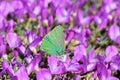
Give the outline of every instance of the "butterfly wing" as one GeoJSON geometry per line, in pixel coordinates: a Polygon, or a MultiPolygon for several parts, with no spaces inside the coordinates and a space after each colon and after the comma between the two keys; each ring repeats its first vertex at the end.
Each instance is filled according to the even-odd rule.
{"type": "Polygon", "coordinates": [[[62,55],[64,51],[65,46],[64,45],[64,39],[63,28],[60,26],[55,27],[50,33],[49,33],[44,37],[41,45],[42,49],[49,54],[54,55],[62,55]]]}
{"type": "Polygon", "coordinates": [[[60,26],[58,26],[54,29],[53,30],[53,34],[55,35],[53,35],[57,40],[59,43],[59,44],[63,49],[64,51],[65,49],[65,44],[64,35],[64,31],[63,33],[64,28],[60,26]]]}

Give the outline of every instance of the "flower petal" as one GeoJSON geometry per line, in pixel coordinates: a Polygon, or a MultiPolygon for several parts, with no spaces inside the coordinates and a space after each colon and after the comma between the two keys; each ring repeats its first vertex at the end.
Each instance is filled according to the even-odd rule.
{"type": "Polygon", "coordinates": [[[17,71],[12,79],[15,80],[13,79],[22,80],[28,80],[29,79],[28,76],[26,68],[23,66],[21,67],[19,67],[21,68],[17,71]]]}
{"type": "Polygon", "coordinates": [[[118,36],[120,36],[120,31],[118,26],[114,24],[114,25],[111,26],[108,31],[108,36],[109,36],[111,40],[115,41],[118,36]]]}
{"type": "Polygon", "coordinates": [[[78,45],[80,46],[76,46],[74,49],[74,58],[78,61],[84,57],[82,56],[86,56],[87,58],[86,50],[84,46],[82,45],[78,45]]]}
{"type": "Polygon", "coordinates": [[[66,71],[64,66],[63,63],[59,61],[56,57],[52,56],[50,57],[48,57],[48,63],[50,70],[52,74],[62,74],[66,71]]]}
{"type": "Polygon", "coordinates": [[[5,59],[2,63],[2,66],[4,70],[6,70],[7,73],[11,76],[15,75],[14,74],[14,72],[12,68],[5,59]]]}
{"type": "Polygon", "coordinates": [[[0,35],[0,58],[4,56],[6,53],[6,45],[3,39],[2,35],[0,35]]]}
{"type": "Polygon", "coordinates": [[[36,68],[37,68],[40,61],[40,56],[38,55],[36,55],[32,60],[27,67],[27,73],[29,74],[36,68]]]}
{"type": "Polygon", "coordinates": [[[8,43],[10,47],[11,48],[16,48],[20,46],[21,45],[21,41],[16,33],[10,32],[8,34],[7,32],[6,38],[8,43]]]}
{"type": "Polygon", "coordinates": [[[44,68],[42,69],[41,69],[37,72],[36,76],[37,80],[51,80],[52,78],[52,76],[49,70],[44,68]]]}
{"type": "Polygon", "coordinates": [[[110,60],[111,62],[112,57],[118,54],[118,51],[116,47],[112,45],[110,47],[109,45],[106,49],[106,57],[105,61],[109,62],[110,60]]]}

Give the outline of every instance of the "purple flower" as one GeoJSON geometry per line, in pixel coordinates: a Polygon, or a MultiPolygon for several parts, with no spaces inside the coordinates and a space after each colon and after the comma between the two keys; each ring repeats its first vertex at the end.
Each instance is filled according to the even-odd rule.
{"type": "Polygon", "coordinates": [[[87,70],[88,72],[92,71],[96,68],[97,62],[92,62],[91,64],[90,62],[87,66],[87,70]]]}
{"type": "Polygon", "coordinates": [[[69,71],[73,73],[81,73],[82,74],[86,72],[86,65],[82,64],[80,64],[77,62],[72,63],[72,61],[67,68],[67,71],[69,71]]]}
{"type": "Polygon", "coordinates": [[[44,7],[48,7],[49,3],[53,2],[51,1],[53,0],[44,0],[44,7]]]}
{"type": "Polygon", "coordinates": [[[18,55],[18,51],[16,50],[15,49],[12,53],[14,57],[17,57],[18,55]]]}
{"type": "Polygon", "coordinates": [[[34,33],[32,32],[28,32],[27,37],[29,43],[31,43],[37,38],[39,37],[34,33]]]}
{"type": "Polygon", "coordinates": [[[0,13],[4,14],[3,15],[3,16],[7,16],[9,13],[14,11],[14,9],[10,4],[9,2],[5,1],[1,1],[0,6],[0,13]]]}
{"type": "Polygon", "coordinates": [[[97,74],[100,80],[120,80],[118,78],[111,76],[111,71],[109,71],[103,63],[98,63],[97,66],[97,74]]]}
{"type": "Polygon", "coordinates": [[[105,56],[101,55],[103,54],[99,54],[95,56],[97,57],[96,58],[98,62],[104,62],[105,60],[105,56]]]}
{"type": "Polygon", "coordinates": [[[53,16],[54,15],[50,15],[48,18],[48,25],[51,26],[52,26],[54,21],[53,16]]]}
{"type": "Polygon", "coordinates": [[[16,48],[20,46],[21,45],[21,41],[16,33],[10,32],[8,34],[7,32],[6,38],[10,48],[16,48]]]}
{"type": "Polygon", "coordinates": [[[120,45],[120,36],[117,37],[115,42],[119,45],[120,45]]]}
{"type": "Polygon", "coordinates": [[[45,35],[46,34],[50,31],[51,27],[46,28],[43,26],[39,26],[39,33],[40,37],[44,37],[45,35]]]}
{"type": "Polygon", "coordinates": [[[0,13],[0,32],[4,30],[6,25],[6,21],[3,15],[0,13]]]}
{"type": "Polygon", "coordinates": [[[32,60],[34,58],[30,56],[32,55],[29,55],[25,57],[25,60],[28,65],[32,60]]]}
{"type": "Polygon", "coordinates": [[[13,20],[11,20],[7,23],[6,32],[7,33],[13,31],[14,28],[16,24],[13,20]]]}
{"type": "Polygon", "coordinates": [[[106,49],[106,57],[105,61],[109,62],[110,61],[111,61],[114,56],[118,54],[118,51],[116,47],[112,45],[110,47],[109,45],[106,49]]]}
{"type": "Polygon", "coordinates": [[[61,61],[55,57],[54,56],[50,56],[49,58],[48,56],[48,63],[50,70],[52,74],[62,74],[66,72],[65,67],[61,61]]]}
{"type": "Polygon", "coordinates": [[[29,78],[28,79],[28,74],[26,68],[23,66],[21,67],[20,68],[15,74],[13,78],[12,76],[12,80],[28,80],[29,78]]]}
{"type": "MultiPolygon", "coordinates": [[[[88,39],[91,35],[91,33],[90,29],[84,28],[82,31],[81,26],[78,26],[81,28],[77,28],[80,30],[79,33],[76,33],[76,39],[79,40],[80,44],[85,46],[86,48],[88,46],[87,37],[88,39]]],[[[77,30],[77,32],[78,32],[78,31],[77,30]]]]}
{"type": "Polygon", "coordinates": [[[42,39],[41,37],[39,38],[38,38],[33,41],[31,41],[33,42],[29,44],[29,46],[30,50],[34,52],[34,53],[38,52],[36,50],[37,45],[39,45],[39,44],[42,39]]]}
{"type": "Polygon", "coordinates": [[[113,10],[117,8],[117,3],[112,1],[106,3],[108,4],[106,5],[105,8],[106,13],[109,13],[113,10]]]}
{"type": "Polygon", "coordinates": [[[83,58],[84,55],[86,57],[87,56],[85,47],[82,45],[78,45],[80,46],[76,46],[74,49],[74,59],[76,59],[78,61],[83,58]]]}
{"type": "Polygon", "coordinates": [[[63,63],[64,63],[64,65],[67,71],[69,71],[75,73],[81,72],[84,71],[80,68],[82,68],[76,60],[68,58],[70,57],[68,56],[64,57],[66,58],[63,63]]]}
{"type": "Polygon", "coordinates": [[[94,15],[94,21],[98,24],[99,28],[97,29],[101,30],[106,27],[107,23],[108,23],[108,19],[106,18],[108,18],[108,14],[107,14],[101,11],[104,11],[102,10],[100,11],[99,12],[95,17],[94,15]]]}
{"type": "Polygon", "coordinates": [[[73,38],[75,34],[73,31],[72,31],[68,32],[68,34],[66,40],[66,44],[68,44],[73,38]]]}
{"type": "Polygon", "coordinates": [[[95,50],[92,48],[89,52],[89,56],[88,54],[89,60],[90,60],[94,58],[95,58],[95,50]]]}
{"type": "Polygon", "coordinates": [[[86,63],[86,58],[84,57],[83,56],[82,60],[76,61],[76,59],[74,58],[72,59],[71,60],[67,54],[64,58],[65,58],[64,61],[62,61],[67,71],[74,73],[81,73],[82,74],[86,72],[87,67],[85,66],[87,66],[86,63]]]}
{"type": "Polygon", "coordinates": [[[79,10],[77,14],[76,21],[78,24],[79,25],[86,25],[90,24],[91,21],[93,17],[91,16],[84,16],[83,11],[81,10],[79,10]]]}
{"type": "Polygon", "coordinates": [[[88,55],[88,61],[87,70],[88,72],[94,70],[95,69],[97,64],[97,63],[100,61],[96,59],[95,50],[93,49],[91,49],[88,55]]]}
{"type": "Polygon", "coordinates": [[[72,28],[72,31],[76,33],[77,34],[81,33],[82,31],[82,27],[80,26],[76,26],[72,28]]]}
{"type": "Polygon", "coordinates": [[[33,50],[33,53],[36,53],[36,48],[38,44],[39,46],[39,44],[42,39],[41,37],[39,38],[35,33],[31,32],[28,31],[28,34],[27,31],[26,32],[27,37],[29,44],[29,48],[32,52],[33,50]]]}
{"type": "Polygon", "coordinates": [[[97,70],[98,76],[100,79],[101,80],[105,80],[108,75],[108,72],[106,66],[102,63],[98,63],[97,66],[97,70]]]}
{"type": "Polygon", "coordinates": [[[76,80],[81,80],[79,75],[77,75],[73,78],[76,80]]]}
{"type": "Polygon", "coordinates": [[[65,66],[67,71],[69,71],[75,73],[85,73],[87,69],[87,56],[85,48],[83,45],[78,45],[80,46],[76,46],[74,50],[74,55],[73,59],[69,59],[71,58],[67,57],[64,63],[65,66]]]}
{"type": "Polygon", "coordinates": [[[115,71],[120,70],[120,55],[116,55],[113,57],[112,58],[110,65],[110,69],[115,71]]]}
{"type": "Polygon", "coordinates": [[[51,80],[52,78],[52,76],[49,70],[50,69],[47,69],[43,68],[39,70],[36,75],[36,79],[39,80],[51,80]]]}
{"type": "Polygon", "coordinates": [[[0,35],[0,58],[4,56],[6,53],[6,45],[3,39],[2,35],[0,35]]]}
{"type": "MultiPolygon", "coordinates": [[[[76,46],[74,50],[74,60],[77,60],[78,62],[82,62],[82,64],[78,64],[82,67],[80,68],[83,69],[83,72],[89,71],[87,72],[91,71],[96,68],[97,62],[98,62],[100,61],[94,58],[96,58],[94,49],[91,49],[91,50],[88,55],[87,55],[85,47],[82,45],[78,45],[80,46],[76,46]]],[[[74,63],[75,63],[75,62],[74,61],[74,63]]],[[[80,69],[79,70],[80,72],[80,69]]]]}
{"type": "Polygon", "coordinates": [[[26,52],[25,46],[21,45],[20,47],[17,47],[18,51],[23,55],[25,55],[25,50],[26,52]]]}
{"type": "Polygon", "coordinates": [[[14,74],[14,70],[13,72],[12,65],[11,67],[5,59],[2,63],[2,67],[4,71],[5,69],[6,74],[7,73],[12,77],[14,74]]]}
{"type": "Polygon", "coordinates": [[[70,13],[65,9],[61,7],[58,7],[56,11],[56,18],[58,23],[66,23],[70,22],[70,16],[68,15],[71,15],[67,13],[70,13]]]}
{"type": "Polygon", "coordinates": [[[42,7],[38,5],[37,7],[36,5],[33,11],[33,12],[35,15],[35,16],[40,14],[41,8],[42,7]]]}
{"type": "Polygon", "coordinates": [[[6,70],[2,70],[1,72],[0,70],[0,76],[4,75],[5,71],[6,70]]]}
{"type": "Polygon", "coordinates": [[[116,41],[117,37],[120,36],[120,30],[118,26],[114,24],[111,26],[110,27],[108,30],[108,36],[109,36],[111,40],[116,41]]]}
{"type": "Polygon", "coordinates": [[[97,24],[101,24],[102,22],[101,18],[100,17],[96,15],[94,18],[94,19],[97,24]]]}
{"type": "Polygon", "coordinates": [[[41,19],[43,22],[43,24],[44,22],[47,27],[48,25],[48,17],[49,15],[48,8],[43,8],[41,12],[41,19]]]}
{"type": "Polygon", "coordinates": [[[27,69],[27,73],[29,74],[33,71],[38,68],[39,63],[41,59],[39,55],[36,55],[28,65],[26,69],[27,69]]]}
{"type": "Polygon", "coordinates": [[[55,0],[52,1],[55,7],[68,7],[71,3],[71,1],[67,0],[62,1],[60,0],[56,0],[54,1],[55,0]]]}
{"type": "Polygon", "coordinates": [[[22,2],[23,1],[18,1],[14,0],[16,1],[11,1],[10,5],[11,3],[11,5],[14,9],[16,11],[21,9],[25,7],[24,6],[22,2]],[[18,7],[18,5],[19,5],[19,6],[18,7]]]}

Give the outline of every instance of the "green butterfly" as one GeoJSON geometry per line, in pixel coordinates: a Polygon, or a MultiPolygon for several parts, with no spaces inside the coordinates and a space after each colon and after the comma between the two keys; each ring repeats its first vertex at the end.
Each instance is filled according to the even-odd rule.
{"type": "Polygon", "coordinates": [[[60,26],[58,26],[56,27],[43,38],[41,46],[43,50],[47,53],[51,55],[60,56],[64,54],[65,48],[65,44],[64,35],[64,31],[63,33],[64,28],[60,26]]]}

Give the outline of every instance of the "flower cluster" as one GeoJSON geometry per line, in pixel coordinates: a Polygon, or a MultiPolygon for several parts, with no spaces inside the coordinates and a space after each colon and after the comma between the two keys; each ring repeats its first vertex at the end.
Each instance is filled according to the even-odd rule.
{"type": "Polygon", "coordinates": [[[0,79],[5,80],[9,79],[14,80],[65,80],[104,80],[120,80],[119,72],[120,74],[120,54],[119,56],[120,50],[120,28],[119,30],[120,22],[120,0],[0,0],[0,79]],[[43,37],[53,29],[56,25],[60,25],[64,28],[65,34],[65,38],[64,36],[66,46],[64,54],[62,57],[58,57],[46,54],[41,48],[41,44],[43,37]]]}

